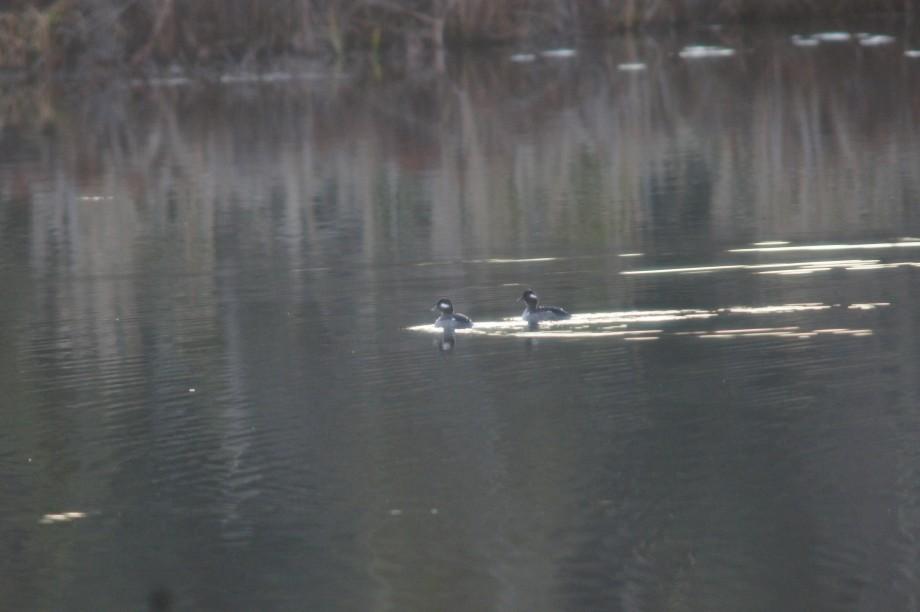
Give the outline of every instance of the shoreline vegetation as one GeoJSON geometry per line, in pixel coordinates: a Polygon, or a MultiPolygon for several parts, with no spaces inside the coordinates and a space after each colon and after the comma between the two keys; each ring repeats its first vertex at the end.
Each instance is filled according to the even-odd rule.
{"type": "Polygon", "coordinates": [[[675,46],[654,37],[616,37],[606,49],[576,62],[518,64],[485,56],[449,59],[446,72],[412,71],[398,79],[341,78],[229,85],[138,86],[117,79],[89,88],[40,79],[28,86],[11,86],[0,108],[0,214],[0,247],[32,254],[28,274],[50,275],[59,249],[71,254],[79,275],[103,278],[146,266],[150,245],[164,244],[166,258],[218,253],[224,223],[240,215],[252,221],[243,239],[248,249],[279,248],[278,255],[309,259],[313,268],[333,268],[341,262],[326,255],[346,252],[358,262],[397,261],[416,253],[430,261],[468,248],[470,259],[528,243],[533,231],[552,236],[559,254],[590,247],[598,252],[694,252],[704,247],[693,242],[702,222],[713,245],[777,239],[798,241],[892,236],[892,229],[918,224],[920,109],[907,101],[920,99],[920,66],[895,44],[873,47],[842,43],[797,48],[783,31],[751,40],[752,53],[703,63],[674,57],[675,46]],[[649,64],[643,73],[624,71],[618,67],[635,55],[649,64]],[[675,181],[688,190],[664,197],[675,181]],[[270,200],[271,215],[253,213],[270,200]]]}
{"type": "Polygon", "coordinates": [[[619,33],[694,24],[722,24],[800,19],[855,18],[863,15],[896,14],[911,18],[920,0],[659,0],[289,0],[269,3],[252,0],[198,0],[192,3],[173,0],[15,0],[0,12],[0,70],[31,73],[89,71],[142,73],[164,67],[209,65],[258,61],[290,54],[334,61],[354,51],[404,53],[408,58],[439,50],[456,50],[499,45],[551,43],[619,33]]]}

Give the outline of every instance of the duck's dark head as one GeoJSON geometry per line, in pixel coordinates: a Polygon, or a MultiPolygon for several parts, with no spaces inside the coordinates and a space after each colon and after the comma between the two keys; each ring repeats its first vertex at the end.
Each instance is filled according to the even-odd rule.
{"type": "Polygon", "coordinates": [[[450,300],[446,298],[440,298],[434,305],[431,309],[433,311],[438,311],[445,315],[453,313],[453,308],[452,304],[450,300]]]}
{"type": "Polygon", "coordinates": [[[518,301],[523,302],[529,305],[534,306],[538,303],[538,297],[536,293],[530,289],[526,289],[523,293],[521,297],[518,301]]]}

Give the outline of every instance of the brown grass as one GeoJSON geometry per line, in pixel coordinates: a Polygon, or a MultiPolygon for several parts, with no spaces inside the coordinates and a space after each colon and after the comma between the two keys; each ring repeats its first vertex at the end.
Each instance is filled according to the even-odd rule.
{"type": "Polygon", "coordinates": [[[21,0],[0,13],[0,68],[38,68],[136,67],[154,64],[196,64],[257,59],[284,53],[301,53],[317,56],[342,56],[355,49],[402,48],[409,52],[450,47],[527,41],[570,40],[574,37],[680,23],[849,15],[870,12],[908,12],[919,0],[615,0],[291,0],[272,2],[249,0],[198,0],[191,2],[156,0],[78,2],[74,0],[21,0]]]}

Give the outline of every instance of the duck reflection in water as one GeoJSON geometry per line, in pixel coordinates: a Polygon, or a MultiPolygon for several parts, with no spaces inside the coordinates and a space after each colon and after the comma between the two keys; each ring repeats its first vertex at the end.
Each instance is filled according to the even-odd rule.
{"type": "Polygon", "coordinates": [[[453,328],[444,328],[442,335],[437,338],[434,345],[442,352],[449,352],[453,350],[456,342],[456,337],[453,328]]]}

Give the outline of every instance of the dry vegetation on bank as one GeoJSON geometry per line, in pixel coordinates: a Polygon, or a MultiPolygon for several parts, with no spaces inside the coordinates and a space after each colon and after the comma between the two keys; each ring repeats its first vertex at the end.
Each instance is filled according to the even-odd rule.
{"type": "Polygon", "coordinates": [[[168,0],[16,0],[0,11],[0,69],[33,69],[136,68],[158,63],[196,64],[253,59],[286,52],[331,57],[357,49],[375,50],[398,47],[408,51],[533,40],[555,40],[691,22],[733,22],[760,19],[835,17],[859,14],[900,12],[910,15],[918,0],[321,0],[291,0],[264,2],[253,0],[198,0],[191,2],[168,0]]]}

